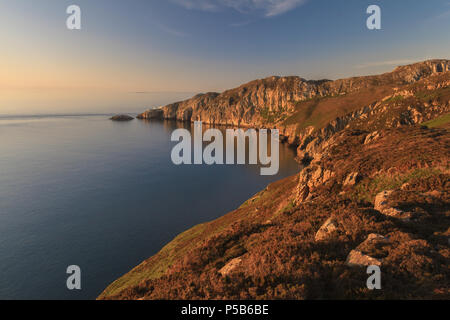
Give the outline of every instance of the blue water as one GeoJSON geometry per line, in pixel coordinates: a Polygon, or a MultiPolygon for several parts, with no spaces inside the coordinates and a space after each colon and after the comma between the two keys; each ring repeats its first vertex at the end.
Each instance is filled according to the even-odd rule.
{"type": "Polygon", "coordinates": [[[169,157],[174,143],[170,142],[170,134],[180,123],[159,121],[147,122],[136,120],[124,123],[109,121],[107,116],[91,116],[66,116],[14,117],[0,118],[0,299],[93,299],[111,282],[157,252],[179,233],[197,224],[212,220],[236,208],[247,199],[271,182],[296,173],[299,169],[294,160],[294,151],[286,146],[280,146],[280,173],[276,176],[260,176],[258,166],[174,166],[169,157]],[[82,291],[69,291],[66,287],[66,268],[70,265],[80,265],[82,272],[82,291]]]}

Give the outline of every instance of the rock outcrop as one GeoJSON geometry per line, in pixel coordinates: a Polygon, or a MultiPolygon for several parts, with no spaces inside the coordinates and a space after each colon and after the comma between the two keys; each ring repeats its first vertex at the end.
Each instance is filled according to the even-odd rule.
{"type": "Polygon", "coordinates": [[[348,266],[358,266],[358,267],[374,265],[379,266],[382,264],[379,260],[364,254],[361,251],[357,250],[352,250],[349,254],[347,258],[346,263],[348,266]]]}
{"type": "Polygon", "coordinates": [[[223,267],[218,271],[222,276],[226,276],[228,275],[240,265],[242,261],[242,258],[235,258],[230,261],[223,267]]]}
{"type": "Polygon", "coordinates": [[[404,221],[409,221],[412,217],[410,213],[406,212],[403,211],[397,208],[393,207],[389,205],[389,198],[394,191],[390,190],[391,191],[383,191],[378,194],[375,198],[374,207],[374,209],[385,215],[403,220],[404,221]]]}
{"type": "Polygon", "coordinates": [[[111,116],[110,120],[117,121],[130,121],[134,119],[134,118],[128,115],[116,115],[112,117],[111,116]]]}
{"type": "Polygon", "coordinates": [[[313,194],[312,192],[316,187],[325,183],[331,179],[335,175],[332,171],[324,169],[319,161],[305,168],[299,173],[298,178],[298,184],[296,192],[296,201],[299,203],[306,201],[312,198],[313,194]]]}
{"type": "Polygon", "coordinates": [[[372,265],[381,266],[382,260],[372,257],[364,252],[371,249],[381,244],[382,245],[389,243],[389,239],[381,235],[377,234],[370,234],[365,241],[361,243],[358,247],[350,252],[345,263],[349,266],[368,266],[372,265]]]}
{"type": "Polygon", "coordinates": [[[333,218],[329,218],[321,227],[318,231],[315,236],[315,240],[317,241],[321,241],[326,240],[329,238],[338,231],[338,225],[337,221],[333,218]]]}

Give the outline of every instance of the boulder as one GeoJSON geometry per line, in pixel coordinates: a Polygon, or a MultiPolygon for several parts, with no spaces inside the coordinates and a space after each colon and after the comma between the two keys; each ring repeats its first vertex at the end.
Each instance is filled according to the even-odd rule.
{"type": "Polygon", "coordinates": [[[242,258],[235,258],[230,261],[222,268],[218,271],[222,276],[226,276],[232,272],[235,268],[241,264],[242,260],[242,258]]]}
{"type": "Polygon", "coordinates": [[[389,242],[389,238],[386,237],[378,234],[370,234],[368,237],[361,245],[369,244],[372,245],[379,243],[387,243],[389,242]]]}
{"type": "Polygon", "coordinates": [[[390,239],[382,235],[372,233],[368,236],[366,240],[361,243],[358,247],[350,252],[345,263],[349,266],[367,266],[374,265],[381,266],[382,262],[381,260],[370,256],[363,252],[369,248],[379,247],[389,243],[390,239]]]}
{"type": "Polygon", "coordinates": [[[383,191],[377,195],[375,199],[374,209],[385,215],[393,217],[398,217],[403,216],[404,212],[396,208],[392,207],[388,205],[388,200],[389,196],[394,192],[392,191],[383,191]]]}
{"type": "Polygon", "coordinates": [[[338,230],[338,224],[336,220],[332,218],[329,218],[321,227],[317,232],[315,236],[315,241],[322,241],[327,239],[338,230]]]}
{"type": "Polygon", "coordinates": [[[364,254],[361,251],[357,250],[352,250],[349,254],[347,258],[346,263],[348,266],[361,266],[359,267],[366,266],[370,266],[372,265],[381,266],[381,261],[377,259],[364,254]]]}
{"type": "Polygon", "coordinates": [[[297,203],[301,203],[310,200],[312,197],[312,192],[316,187],[329,181],[333,176],[334,178],[335,173],[327,169],[325,169],[321,166],[320,162],[319,162],[305,168],[300,172],[299,177],[298,183],[296,191],[296,197],[297,203]]]}

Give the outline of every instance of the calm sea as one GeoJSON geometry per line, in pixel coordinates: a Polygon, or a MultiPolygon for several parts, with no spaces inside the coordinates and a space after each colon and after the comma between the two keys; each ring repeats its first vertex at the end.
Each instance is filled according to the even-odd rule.
{"type": "Polygon", "coordinates": [[[280,170],[277,176],[259,176],[259,166],[174,166],[169,157],[174,143],[170,142],[171,134],[181,123],[156,121],[152,122],[135,121],[123,123],[109,121],[107,116],[84,116],[0,117],[0,299],[94,299],[110,283],[144,260],[156,253],[179,233],[197,224],[212,220],[236,208],[269,183],[294,174],[300,169],[294,159],[294,151],[286,146],[280,145],[280,170]],[[69,291],[66,287],[66,268],[70,265],[79,265],[82,271],[82,291],[69,291]]]}

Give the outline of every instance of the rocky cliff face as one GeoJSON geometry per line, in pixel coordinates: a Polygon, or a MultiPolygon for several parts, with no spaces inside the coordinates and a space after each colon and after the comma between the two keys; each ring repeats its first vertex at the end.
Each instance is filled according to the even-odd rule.
{"type": "Polygon", "coordinates": [[[280,130],[281,136],[287,142],[298,146],[298,156],[301,161],[307,162],[321,157],[322,149],[326,148],[334,134],[346,128],[369,128],[374,131],[386,127],[395,127],[420,123],[449,111],[450,105],[450,60],[431,60],[397,68],[392,72],[374,76],[356,77],[332,81],[326,80],[308,81],[299,77],[272,77],[254,81],[221,93],[200,94],[188,100],[171,104],[161,108],[144,112],[138,118],[145,119],[157,118],[185,121],[201,121],[208,124],[233,126],[237,127],[276,128],[280,130]]]}
{"type": "MultiPolygon", "coordinates": [[[[240,126],[261,126],[264,122],[264,115],[270,112],[285,113],[283,112],[293,111],[295,101],[301,101],[319,95],[325,95],[329,89],[321,88],[321,84],[328,82],[326,81],[307,81],[298,77],[272,77],[260,80],[256,80],[231,90],[226,91],[222,93],[212,93],[200,94],[190,99],[172,104],[162,107],[163,113],[161,117],[165,119],[171,119],[183,121],[202,121],[208,124],[240,126]]],[[[145,119],[153,118],[155,115],[149,110],[140,115],[145,119]]]]}
{"type": "Polygon", "coordinates": [[[342,95],[376,86],[399,86],[412,83],[437,73],[442,73],[450,70],[450,60],[431,60],[407,66],[399,67],[392,72],[377,76],[357,77],[333,81],[326,80],[316,81],[308,81],[299,77],[271,77],[250,82],[234,89],[228,90],[222,93],[212,93],[200,94],[190,99],[165,106],[161,108],[162,112],[146,111],[139,116],[144,119],[155,118],[173,119],[183,121],[202,121],[209,124],[240,126],[251,126],[258,127],[264,125],[275,125],[290,113],[294,111],[297,103],[316,97],[320,97],[342,95]]]}

